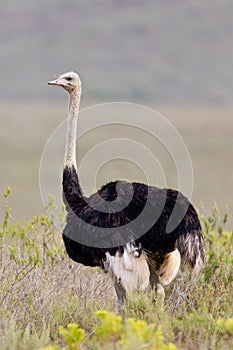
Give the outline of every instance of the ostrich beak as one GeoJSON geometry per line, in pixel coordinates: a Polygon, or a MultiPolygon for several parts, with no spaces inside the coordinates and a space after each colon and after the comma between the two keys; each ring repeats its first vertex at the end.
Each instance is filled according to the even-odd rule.
{"type": "Polygon", "coordinates": [[[58,86],[62,85],[60,81],[58,80],[60,79],[56,79],[51,81],[50,82],[49,80],[48,85],[58,85],[58,86]]]}

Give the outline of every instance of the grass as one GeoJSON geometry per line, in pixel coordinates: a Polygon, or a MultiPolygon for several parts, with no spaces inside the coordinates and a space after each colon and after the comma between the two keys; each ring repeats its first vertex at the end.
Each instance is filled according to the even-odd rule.
{"type": "Polygon", "coordinates": [[[184,268],[175,281],[166,290],[166,299],[164,307],[152,301],[150,293],[135,293],[129,297],[122,315],[119,311],[115,294],[110,278],[97,268],[84,267],[69,260],[64,250],[61,234],[54,227],[52,218],[36,215],[26,223],[13,223],[7,201],[10,190],[5,194],[5,215],[0,229],[1,239],[1,301],[0,308],[1,318],[0,333],[2,350],[26,350],[45,348],[52,349],[137,349],[133,345],[136,338],[138,348],[153,349],[178,349],[192,350],[197,349],[230,349],[233,345],[232,317],[233,313],[232,295],[233,273],[233,233],[225,230],[226,216],[221,217],[218,209],[214,208],[210,216],[201,216],[202,224],[206,243],[207,263],[199,276],[194,282],[184,268]],[[117,319],[122,328],[117,334],[109,330],[117,319]],[[75,338],[78,334],[82,334],[80,341],[75,338]],[[102,320],[107,316],[108,322],[102,320]],[[156,342],[161,341],[160,346],[156,342]]]}

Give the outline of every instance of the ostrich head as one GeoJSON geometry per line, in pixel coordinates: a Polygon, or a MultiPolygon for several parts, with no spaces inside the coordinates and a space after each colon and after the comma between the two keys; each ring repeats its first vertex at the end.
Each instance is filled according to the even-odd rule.
{"type": "Polygon", "coordinates": [[[50,85],[54,85],[61,86],[70,93],[75,90],[81,90],[81,81],[78,74],[74,72],[68,72],[58,76],[60,77],[56,79],[47,83],[50,85]]]}

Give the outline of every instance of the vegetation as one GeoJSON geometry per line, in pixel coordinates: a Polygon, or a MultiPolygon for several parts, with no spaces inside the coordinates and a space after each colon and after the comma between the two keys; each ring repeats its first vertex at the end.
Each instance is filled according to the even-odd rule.
{"type": "MultiPolygon", "coordinates": [[[[6,350],[16,349],[21,350],[41,349],[45,350],[102,349],[120,349],[124,350],[139,349],[181,350],[208,349],[230,349],[233,345],[233,307],[232,303],[233,265],[233,234],[224,228],[228,219],[226,215],[222,218],[217,208],[213,208],[212,216],[201,216],[206,243],[207,262],[201,274],[193,281],[190,275],[183,269],[177,279],[166,291],[166,299],[163,307],[153,300],[151,293],[135,293],[129,297],[124,310],[119,310],[114,290],[110,281],[99,269],[84,267],[69,260],[64,251],[61,235],[53,225],[53,217],[35,215],[31,221],[26,223],[13,223],[7,201],[10,191],[9,187],[5,194],[5,215],[0,229],[1,241],[1,298],[0,311],[1,323],[0,327],[1,349],[6,350]]],[[[54,204],[51,197],[48,204],[52,211],[54,204]]]]}

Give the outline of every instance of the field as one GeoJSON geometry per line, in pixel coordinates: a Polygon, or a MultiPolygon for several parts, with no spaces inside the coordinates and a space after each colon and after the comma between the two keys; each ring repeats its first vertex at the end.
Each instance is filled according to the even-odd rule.
{"type": "MultiPolygon", "coordinates": [[[[201,216],[206,245],[207,262],[199,277],[193,281],[184,267],[175,282],[166,289],[166,299],[163,307],[159,301],[154,302],[153,294],[148,292],[130,295],[124,310],[118,310],[116,297],[110,279],[97,268],[86,268],[69,260],[64,251],[60,233],[55,230],[52,220],[45,216],[35,216],[26,223],[17,224],[12,222],[7,202],[11,195],[8,190],[5,200],[5,214],[1,230],[2,253],[1,296],[1,325],[0,330],[2,350],[15,349],[19,350],[44,349],[50,350],[61,349],[150,349],[179,350],[210,349],[230,349],[233,345],[233,308],[232,304],[233,262],[233,239],[232,232],[225,230],[226,216],[221,219],[217,208],[214,208],[211,216],[201,216]]],[[[49,205],[52,211],[54,204],[51,200],[49,205]]]]}
{"type": "MultiPolygon", "coordinates": [[[[48,139],[58,125],[66,119],[66,100],[61,91],[62,105],[52,105],[44,102],[36,103],[1,104],[0,161],[2,165],[0,175],[0,190],[3,194],[7,185],[12,188],[13,194],[9,200],[9,204],[12,209],[12,215],[16,221],[29,219],[37,212],[41,213],[43,209],[39,185],[39,169],[43,150],[48,139]]],[[[197,208],[203,211],[207,214],[211,212],[212,205],[217,205],[223,213],[227,212],[231,223],[233,202],[231,189],[233,184],[232,165],[232,158],[233,140],[232,136],[233,124],[232,114],[233,110],[232,106],[176,105],[156,106],[149,104],[148,106],[158,111],[168,119],[176,128],[186,143],[191,157],[194,174],[194,183],[192,200],[197,208]]],[[[149,148],[161,162],[166,176],[167,186],[177,187],[177,177],[176,170],[159,144],[153,139],[137,130],[124,127],[98,128],[95,133],[88,134],[80,140],[78,152],[78,161],[80,162],[87,151],[97,144],[107,139],[121,137],[135,140],[149,148]]],[[[140,170],[124,163],[111,162],[98,173],[96,181],[98,187],[102,184],[113,179],[125,178],[131,180],[141,181],[145,180],[140,170]]],[[[60,191],[60,180],[59,175],[63,159],[64,131],[60,136],[60,141],[55,156],[58,160],[58,169],[48,169],[48,179],[52,185],[47,192],[56,195],[57,188],[52,184],[57,182],[60,191]]],[[[92,116],[87,116],[80,114],[80,127],[95,124],[92,116]]],[[[94,189],[84,180],[83,186],[86,192],[90,192],[94,189]]],[[[0,201],[0,217],[2,220],[4,209],[4,202],[0,201]]],[[[82,108],[96,104],[84,100],[82,108]]],[[[89,167],[92,173],[92,166],[90,162],[89,167]]],[[[156,175],[153,184],[156,184],[156,175]]]]}
{"type": "MultiPolygon", "coordinates": [[[[155,108],[172,122],[182,136],[190,152],[194,171],[194,186],[192,200],[200,213],[206,242],[207,262],[198,279],[193,284],[188,273],[184,268],[174,283],[166,289],[166,299],[163,307],[157,302],[153,302],[153,296],[148,293],[130,295],[123,313],[118,308],[115,293],[109,278],[98,269],[86,268],[70,261],[65,254],[60,232],[55,227],[52,213],[56,210],[51,198],[49,203],[50,217],[46,216],[41,199],[39,183],[39,167],[44,146],[57,125],[63,121],[66,113],[65,106],[54,106],[45,103],[24,105],[19,103],[13,106],[2,104],[1,129],[1,164],[5,164],[1,171],[1,294],[1,346],[2,350],[57,349],[160,349],[171,350],[175,348],[185,350],[204,349],[230,349],[233,345],[232,322],[233,245],[232,226],[232,194],[229,189],[232,185],[232,107],[222,106],[211,107],[205,106],[160,106],[155,108]],[[12,188],[12,192],[6,199],[3,195],[8,185],[12,188]],[[69,323],[75,323],[71,328],[66,328],[69,323]]],[[[168,186],[177,187],[177,176],[166,155],[158,143],[143,133],[119,125],[117,129],[106,127],[84,137],[79,140],[79,162],[94,145],[110,138],[120,137],[136,139],[151,150],[162,159],[168,186]]],[[[96,187],[113,178],[123,178],[144,181],[143,175],[138,168],[124,162],[115,161],[99,170],[96,180],[96,187]]],[[[58,167],[52,173],[47,169],[48,182],[52,187],[45,188],[46,196],[50,193],[55,194],[58,211],[61,206],[56,194],[57,189],[54,183],[58,183],[60,191],[59,165],[62,165],[64,136],[63,132],[56,148],[58,167]]],[[[80,125],[91,125],[96,120],[80,114],[80,125]]],[[[94,190],[89,185],[84,179],[83,185],[86,192],[94,190]]]]}
{"type": "Polygon", "coordinates": [[[1,71],[0,122],[0,250],[1,256],[0,279],[0,348],[4,350],[107,349],[135,350],[140,349],[181,350],[208,349],[227,350],[233,348],[232,316],[233,284],[233,240],[232,236],[233,218],[233,176],[232,169],[233,131],[232,20],[233,2],[229,0],[215,1],[205,0],[171,2],[155,1],[129,1],[33,0],[1,1],[0,8],[1,71]],[[148,182],[153,185],[177,188],[190,197],[201,217],[206,244],[207,261],[199,277],[193,282],[185,268],[167,290],[164,306],[149,292],[129,296],[124,310],[119,310],[111,281],[98,269],[85,268],[70,261],[65,253],[60,230],[65,217],[61,196],[61,173],[64,150],[66,106],[64,92],[48,86],[47,81],[55,75],[72,69],[80,73],[83,85],[82,108],[111,101],[126,101],[145,105],[161,113],[177,129],[189,151],[194,178],[181,153],[177,152],[175,160],[166,146],[171,143],[173,151],[178,148],[174,134],[170,134],[165,145],[159,137],[160,124],[154,135],[149,131],[155,123],[142,114],[116,113],[113,107],[106,115],[98,107],[81,112],[79,131],[90,130],[78,138],[77,146],[81,184],[85,194],[89,194],[104,183],[114,179],[148,182]],[[106,146],[97,156],[93,151],[97,151],[102,144],[106,146]],[[108,142],[118,140],[113,150],[108,142]],[[117,124],[108,124],[112,117],[117,124]],[[93,126],[102,123],[105,117],[106,125],[93,126]],[[141,122],[141,129],[134,126],[141,122]],[[154,155],[153,162],[147,155],[154,155]],[[125,126],[122,120],[130,123],[125,126]]]}

